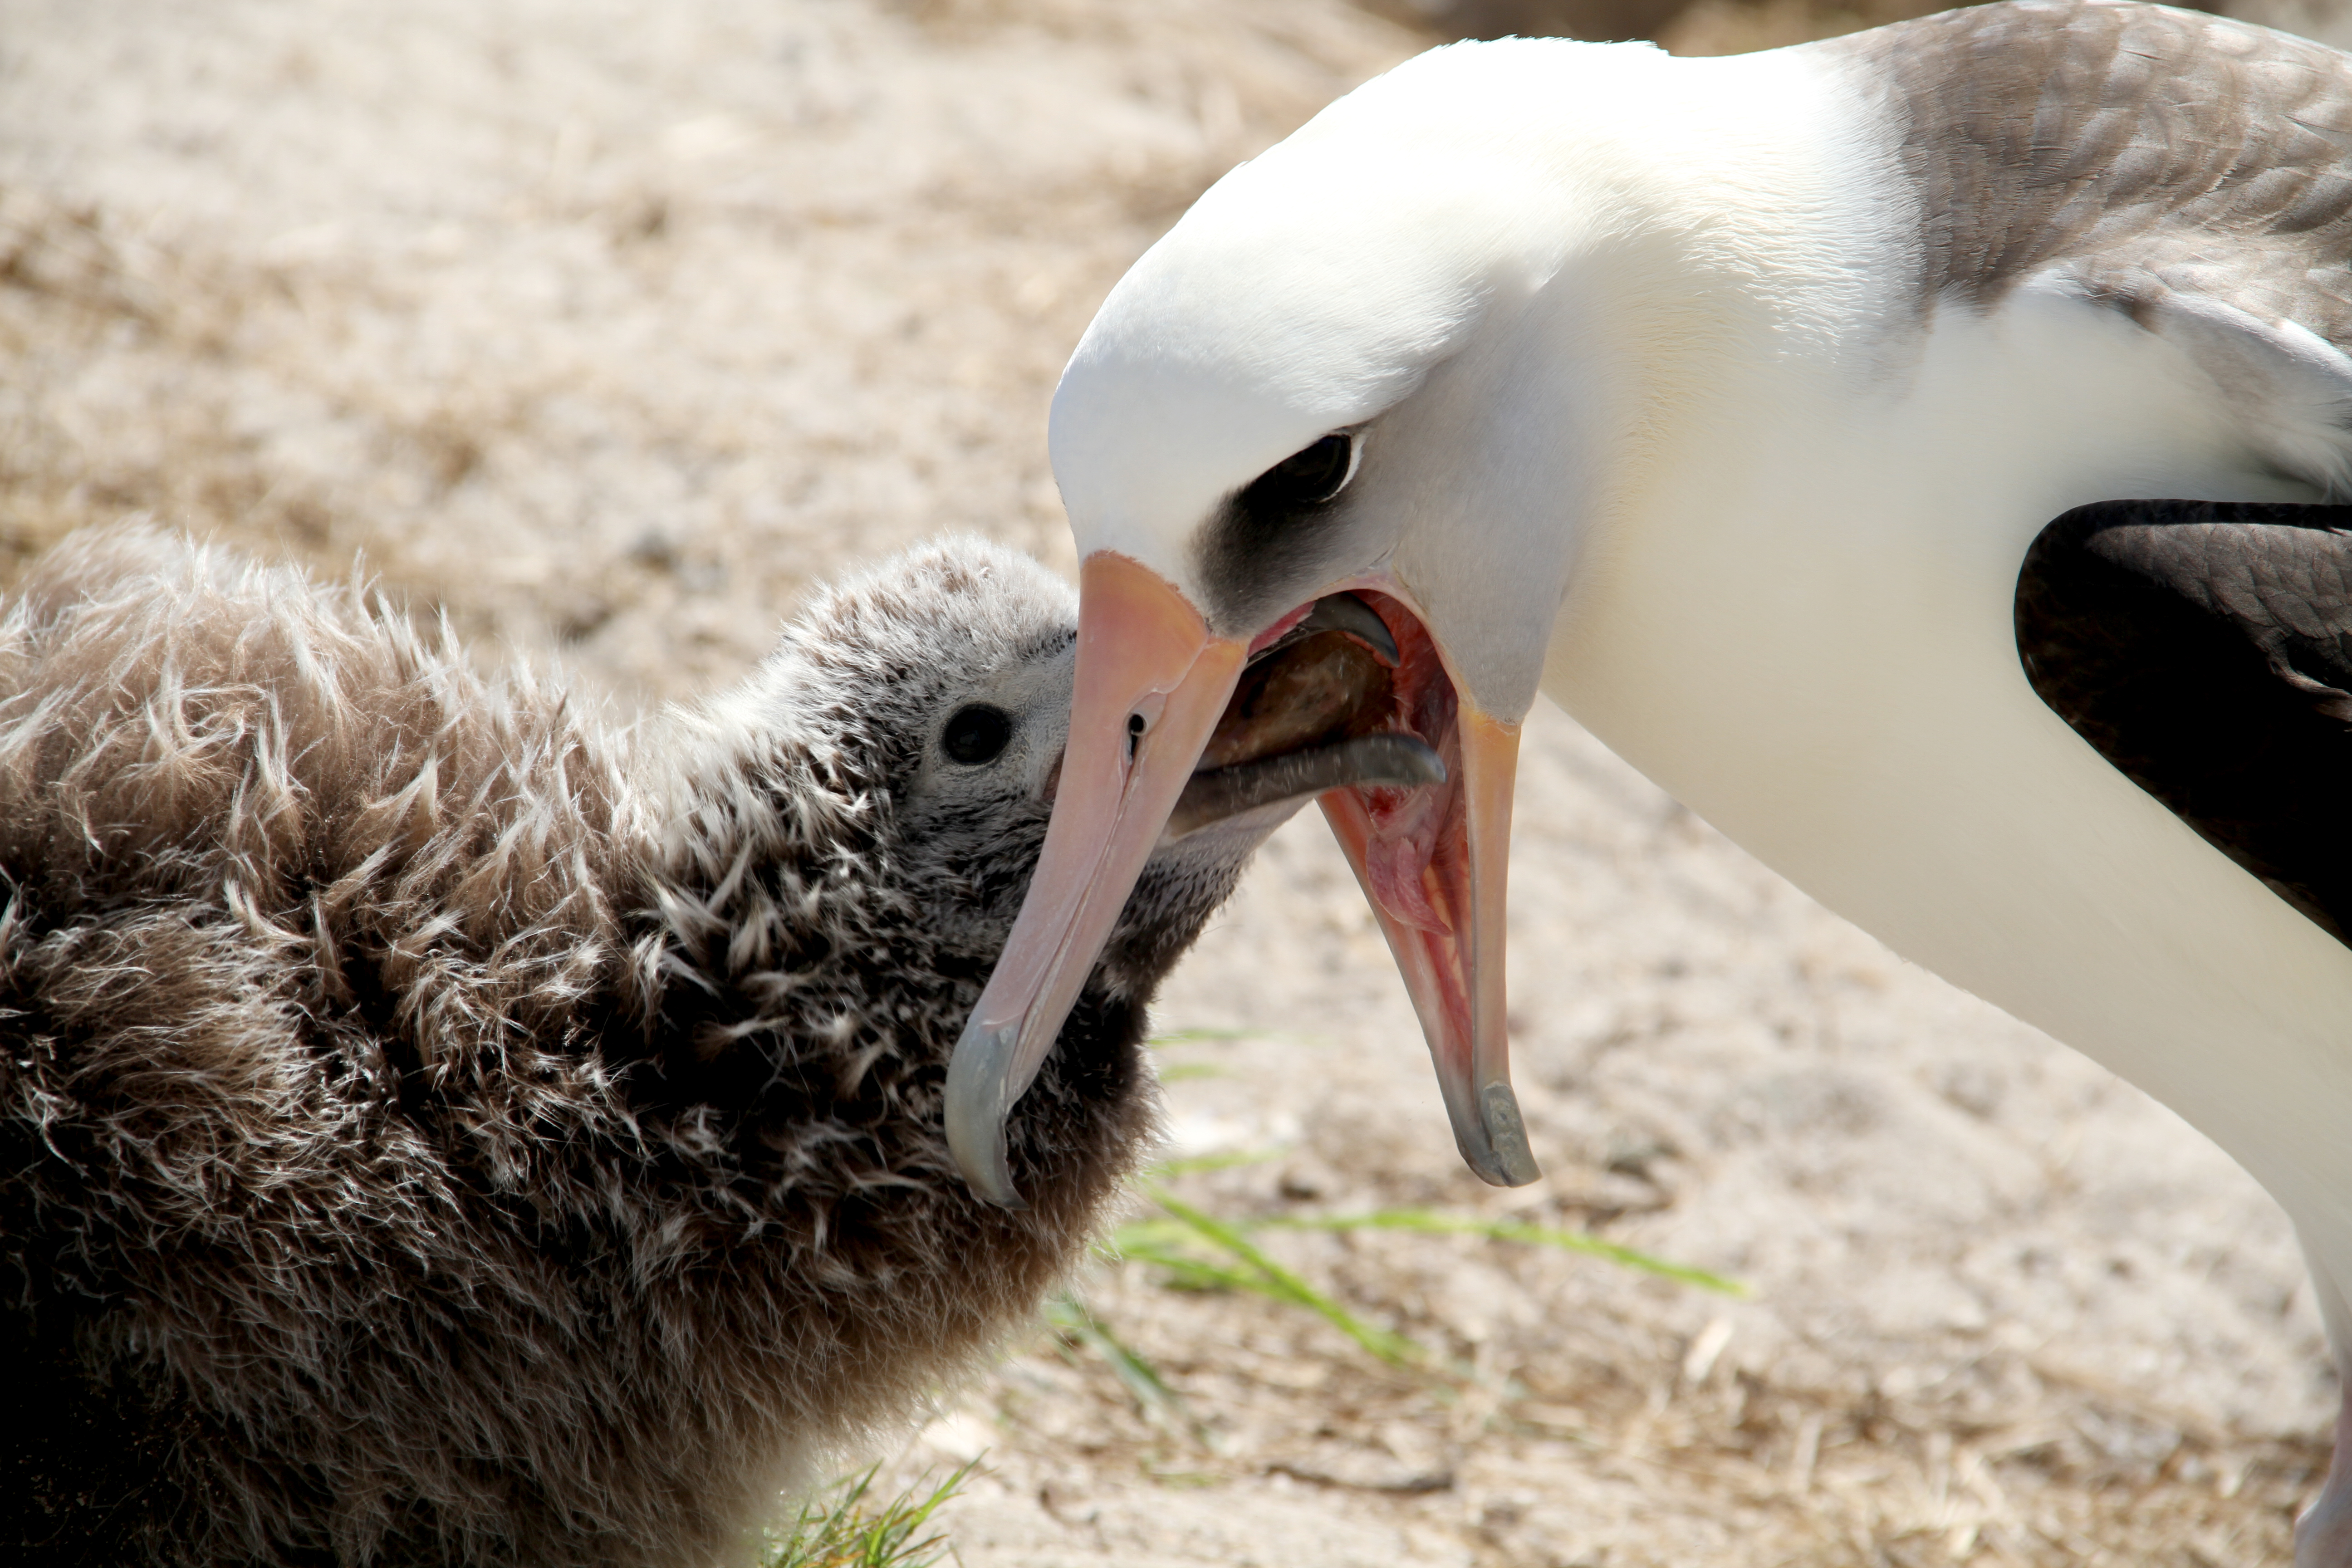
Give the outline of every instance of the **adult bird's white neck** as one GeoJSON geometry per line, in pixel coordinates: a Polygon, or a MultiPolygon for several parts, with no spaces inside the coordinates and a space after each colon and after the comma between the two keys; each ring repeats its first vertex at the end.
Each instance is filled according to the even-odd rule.
{"type": "MultiPolygon", "coordinates": [[[[1727,477],[1777,464],[1803,475],[1789,439],[1808,404],[1843,409],[1882,396],[1914,370],[1920,350],[1915,269],[1902,247],[1916,243],[1905,193],[1893,189],[1886,141],[1843,62],[1794,51],[1720,59],[1676,59],[1637,47],[1549,41],[1443,50],[1329,110],[1257,174],[1286,191],[1316,184],[1288,163],[1346,143],[1359,158],[1370,126],[1398,141],[1445,147],[1450,184],[1390,191],[1379,207],[1377,227],[1353,242],[1404,251],[1393,270],[1407,279],[1431,252],[1480,281],[1467,307],[1433,286],[1403,317],[1444,351],[1379,409],[1318,408],[1268,437],[1275,454],[1318,421],[1344,423],[1369,416],[1362,479],[1349,519],[1358,568],[1384,565],[1412,592],[1470,693],[1490,712],[1515,717],[1532,700],[1540,660],[1530,654],[1528,627],[1549,627],[1565,595],[1604,586],[1624,535],[1682,508],[1706,509],[1727,477]],[[1465,541],[1476,540],[1483,570],[1460,569],[1465,541]],[[1430,79],[1465,78],[1453,92],[1430,90],[1430,79]],[[1398,114],[1390,98],[1408,100],[1415,115],[1398,114]]],[[[1081,498],[1072,503],[1081,547],[1157,550],[1142,559],[1181,559],[1167,542],[1096,526],[1081,498]]],[[[1163,270],[1199,268],[1198,247],[1175,246],[1163,270]]],[[[1150,258],[1126,287],[1149,295],[1159,286],[1150,258]]],[[[1074,392],[1091,397],[1084,352],[1073,362],[1074,392]]],[[[1197,527],[1202,498],[1176,508],[1184,527],[1197,527]]],[[[1285,344],[1286,354],[1317,363],[1318,344],[1285,344]]],[[[1328,226],[1372,226],[1366,215],[1335,215],[1328,226]]],[[[1223,458],[1218,473],[1246,472],[1249,458],[1223,458]]]]}
{"type": "Polygon", "coordinates": [[[1120,282],[1075,353],[1054,406],[1054,458],[1081,555],[1114,551],[1161,572],[1225,634],[1250,634],[1312,593],[1354,575],[1391,570],[1444,630],[1450,662],[1485,711],[1513,719],[1533,700],[1540,634],[1577,564],[1558,536],[1560,519],[1600,520],[1632,504],[1699,401],[1727,402],[1718,367],[1727,360],[1765,366],[1808,349],[1826,366],[1856,322],[1901,322],[1904,277],[1866,264],[1895,220],[1870,204],[1863,167],[1871,152],[1853,132],[1833,64],[1798,54],[1681,61],[1645,47],[1517,40],[1435,51],[1333,105],[1289,141],[1229,174],[1120,282]],[[1364,463],[1337,537],[1293,574],[1256,553],[1246,573],[1223,574],[1202,525],[1250,478],[1330,430],[1361,428],[1364,463]],[[1454,547],[1466,533],[1514,567],[1465,583],[1454,547]]]}
{"type": "MultiPolygon", "coordinates": [[[[2340,1047],[2352,1035],[2352,952],[2240,868],[2098,755],[2035,697],[2021,667],[2013,618],[2020,563],[2042,526],[2074,506],[2124,497],[2315,500],[2326,473],[2285,474],[2183,344],[2090,300],[2062,268],[2024,280],[1990,311],[1883,290],[1916,271],[1901,248],[1921,243],[1884,110],[1851,98],[1853,119],[1785,162],[1780,192],[1801,195],[1807,167],[1827,175],[1822,202],[1728,203],[1717,210],[1719,254],[1795,273],[1843,239],[1847,265],[1881,289],[1831,272],[1816,289],[1738,287],[1755,312],[1708,348],[1704,384],[1649,367],[1638,438],[1617,444],[1616,489],[1581,513],[1578,566],[1544,663],[1543,689],[1629,761],[1768,863],[1902,952],[2102,1060],[2197,1122],[2277,1194],[2324,1252],[2352,1249],[2352,1074],[2340,1047]],[[1874,229],[1854,209],[1904,216],[1874,229]]],[[[1805,52],[1727,62],[1765,77],[1805,52]]],[[[1635,344],[1654,316],[1618,327],[1635,344]]]]}

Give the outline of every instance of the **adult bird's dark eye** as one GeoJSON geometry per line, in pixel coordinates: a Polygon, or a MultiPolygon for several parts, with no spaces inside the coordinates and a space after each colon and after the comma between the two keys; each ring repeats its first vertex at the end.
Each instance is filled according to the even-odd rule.
{"type": "Polygon", "coordinates": [[[1344,487],[1351,473],[1353,460],[1352,437],[1343,434],[1334,434],[1321,438],[1266,470],[1248,487],[1244,498],[1253,509],[1292,509],[1328,501],[1344,487]]]}
{"type": "Polygon", "coordinates": [[[942,736],[942,749],[951,761],[967,765],[982,764],[995,758],[1010,741],[1013,730],[1012,720],[1003,710],[982,704],[971,704],[957,710],[950,719],[942,736]]]}

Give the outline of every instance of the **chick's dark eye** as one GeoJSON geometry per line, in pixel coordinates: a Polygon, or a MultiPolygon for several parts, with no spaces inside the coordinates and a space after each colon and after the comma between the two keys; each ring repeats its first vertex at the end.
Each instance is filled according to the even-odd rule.
{"type": "Polygon", "coordinates": [[[948,759],[964,765],[978,765],[996,758],[1012,738],[1013,725],[1009,715],[998,709],[983,704],[971,704],[957,710],[948,721],[940,742],[948,759]]]}
{"type": "Polygon", "coordinates": [[[1254,510],[1276,509],[1286,510],[1318,504],[1335,497],[1351,476],[1354,458],[1353,438],[1343,433],[1324,437],[1266,470],[1244,490],[1244,501],[1254,510]]]}

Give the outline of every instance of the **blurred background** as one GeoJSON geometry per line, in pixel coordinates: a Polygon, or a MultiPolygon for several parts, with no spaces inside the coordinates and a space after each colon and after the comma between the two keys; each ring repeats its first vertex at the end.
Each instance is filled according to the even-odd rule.
{"type": "MultiPolygon", "coordinates": [[[[1284,832],[1161,1002],[1171,1161],[1108,1261],[999,1370],[875,1445],[890,1487],[980,1459],[937,1521],[964,1565],[1649,1565],[2285,1563],[2290,1517],[2324,1467],[2334,1384],[2286,1224],[2229,1161],[2126,1085],[1888,954],[1750,861],[1547,708],[1531,724],[1513,915],[1515,1054],[1543,1184],[1502,1194],[1460,1169],[1410,1011],[1350,876],[1311,815],[1284,832]],[[1562,1246],[1585,1234],[1741,1282],[1735,1297],[1562,1246]]],[[[141,511],[335,575],[361,563],[422,616],[447,615],[486,658],[551,661],[625,711],[726,681],[762,652],[799,592],[845,564],[947,529],[978,530],[1073,568],[1042,433],[1058,365],[1112,281],[1208,183],[1370,74],[1449,37],[1545,31],[1713,53],[1794,43],[1933,8],[1789,0],[673,0],[657,6],[594,0],[0,0],[0,585],[70,529],[141,511]]],[[[2340,14],[2271,0],[2255,19],[2352,41],[2340,14]]]]}

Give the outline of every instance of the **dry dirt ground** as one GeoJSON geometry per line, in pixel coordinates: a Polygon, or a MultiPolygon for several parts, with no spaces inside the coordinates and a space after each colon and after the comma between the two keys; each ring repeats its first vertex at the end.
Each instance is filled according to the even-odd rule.
{"type": "MultiPolygon", "coordinates": [[[[2291,1510],[2320,1468],[2332,1381],[2286,1223],[2230,1161],[2129,1087],[1895,958],[1809,902],[1547,710],[1529,742],[1513,921],[1518,1079],[1546,1183],[1509,1194],[1481,1188],[1456,1163],[1406,1004],[1345,868],[1311,816],[1285,832],[1164,997],[1167,1027],[1248,1032],[1167,1047],[1178,1150],[1238,1160],[1176,1181],[1185,1199],[1227,1218],[1347,1214],[1399,1205],[1580,1227],[1746,1280],[1734,1301],[1559,1252],[1462,1236],[1255,1232],[1267,1249],[1356,1312],[1426,1347],[1420,1366],[1390,1369],[1311,1314],[1249,1294],[1177,1293],[1142,1266],[1106,1267],[1086,1284],[1095,1311],[1183,1401],[1147,1413],[1095,1351],[1043,1333],[885,1456],[904,1478],[986,1448],[982,1470],[944,1517],[962,1564],[1643,1565],[2284,1563],[2291,1510]]],[[[1071,564],[1042,445],[1043,408],[1061,357],[1112,279],[1210,178],[1428,37],[1335,0],[982,0],[896,6],[869,0],[0,0],[0,577],[72,527],[140,510],[341,573],[356,552],[422,612],[447,612],[489,657],[558,658],[624,704],[702,689],[745,666],[803,584],[937,530],[973,528],[1071,564]]],[[[1669,41],[1717,47],[1853,17],[1702,1],[1669,41]]]]}

